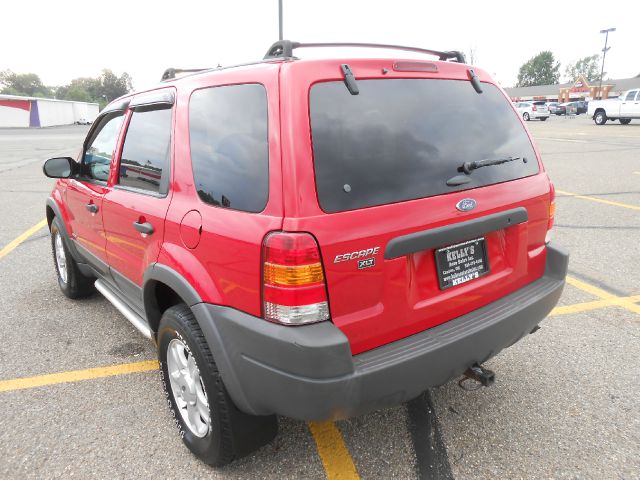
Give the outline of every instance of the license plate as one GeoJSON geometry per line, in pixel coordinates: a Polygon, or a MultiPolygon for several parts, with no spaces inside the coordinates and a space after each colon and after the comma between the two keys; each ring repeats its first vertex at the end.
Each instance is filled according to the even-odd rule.
{"type": "Polygon", "coordinates": [[[489,273],[489,266],[484,238],[478,238],[461,243],[438,249],[435,252],[436,265],[440,289],[443,290],[459,285],[463,284],[489,273]]]}

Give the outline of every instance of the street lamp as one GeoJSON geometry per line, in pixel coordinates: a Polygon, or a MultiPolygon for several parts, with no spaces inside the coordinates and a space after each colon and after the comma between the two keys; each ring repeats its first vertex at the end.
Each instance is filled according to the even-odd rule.
{"type": "Polygon", "coordinates": [[[610,28],[608,29],[600,30],[600,34],[605,34],[605,45],[603,49],[603,55],[601,72],[599,86],[599,98],[602,99],[602,84],[604,68],[606,54],[610,47],[607,47],[608,37],[609,32],[613,32],[616,31],[616,28],[610,28]]]}

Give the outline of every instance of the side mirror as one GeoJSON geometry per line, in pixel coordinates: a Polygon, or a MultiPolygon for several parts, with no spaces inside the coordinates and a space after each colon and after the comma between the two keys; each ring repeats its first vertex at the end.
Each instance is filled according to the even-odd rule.
{"type": "Polygon", "coordinates": [[[45,161],[43,165],[43,171],[46,176],[52,178],[68,178],[75,174],[78,167],[78,165],[71,157],[54,157],[56,158],[51,158],[45,161]]]}

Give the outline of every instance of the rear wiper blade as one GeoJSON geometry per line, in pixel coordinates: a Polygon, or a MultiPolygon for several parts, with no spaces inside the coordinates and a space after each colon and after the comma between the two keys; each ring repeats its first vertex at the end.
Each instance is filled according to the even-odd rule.
{"type": "Polygon", "coordinates": [[[462,166],[458,170],[463,172],[466,174],[470,174],[472,170],[488,166],[498,165],[522,159],[525,164],[527,162],[526,158],[520,157],[505,157],[507,158],[490,159],[468,162],[464,162],[462,166]]]}

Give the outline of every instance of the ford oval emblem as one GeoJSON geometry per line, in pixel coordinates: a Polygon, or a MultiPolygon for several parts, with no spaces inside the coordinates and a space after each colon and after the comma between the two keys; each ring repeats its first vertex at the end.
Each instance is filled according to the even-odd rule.
{"type": "Polygon", "coordinates": [[[475,200],[470,198],[466,198],[461,200],[456,204],[456,207],[459,211],[466,212],[473,210],[476,206],[477,204],[475,200]]]}

